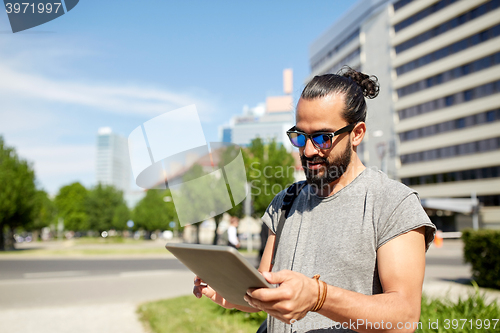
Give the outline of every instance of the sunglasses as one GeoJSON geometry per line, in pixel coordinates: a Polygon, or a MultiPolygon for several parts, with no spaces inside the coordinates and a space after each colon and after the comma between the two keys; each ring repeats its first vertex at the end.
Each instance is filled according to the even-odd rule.
{"type": "Polygon", "coordinates": [[[288,130],[287,134],[293,146],[300,148],[305,146],[308,138],[310,139],[315,147],[319,149],[328,149],[332,147],[332,142],[334,137],[343,133],[349,132],[354,128],[356,124],[350,124],[334,132],[317,132],[312,134],[308,134],[301,131],[296,130],[295,126],[288,130]]]}

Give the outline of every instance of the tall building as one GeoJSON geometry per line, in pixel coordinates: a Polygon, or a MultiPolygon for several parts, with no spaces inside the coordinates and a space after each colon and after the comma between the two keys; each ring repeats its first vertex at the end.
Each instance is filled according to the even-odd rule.
{"type": "Polygon", "coordinates": [[[128,143],[126,138],[112,132],[111,128],[107,127],[103,127],[98,129],[97,144],[96,175],[96,182],[106,185],[112,185],[126,193],[130,190],[131,180],[131,169],[128,150],[128,143]]]}
{"type": "Polygon", "coordinates": [[[260,104],[253,108],[246,106],[243,109],[243,114],[232,118],[229,125],[221,126],[219,129],[221,141],[236,144],[242,146],[246,146],[250,144],[252,140],[258,137],[267,142],[274,140],[278,143],[283,145],[289,150],[293,149],[285,132],[294,125],[294,109],[292,92],[293,88],[292,69],[285,69],[283,73],[283,89],[284,95],[280,96],[271,96],[266,98],[266,102],[260,104]]]}
{"type": "MultiPolygon", "coordinates": [[[[405,0],[394,3],[391,24],[393,32],[392,40],[395,101],[394,105],[398,121],[395,128],[400,140],[399,150],[401,163],[398,174],[402,182],[416,189],[422,197],[470,197],[474,192],[483,206],[481,210],[482,223],[487,227],[500,228],[500,35],[500,1],[460,1],[452,0],[412,2],[405,0]]],[[[451,218],[443,221],[443,228],[451,227],[446,224],[462,223],[451,218]]]]}
{"type": "MultiPolygon", "coordinates": [[[[409,1],[362,0],[348,13],[312,44],[310,58],[312,75],[337,71],[344,63],[378,76],[381,83],[381,95],[368,104],[368,135],[363,154],[367,165],[377,165],[375,156],[382,157],[379,165],[391,176],[393,169],[395,177],[418,191],[421,198],[465,198],[477,195],[480,203],[480,223],[487,228],[500,228],[500,22],[500,0],[483,1],[433,0],[409,1]]],[[[455,230],[471,225],[469,216],[444,210],[427,210],[435,223],[443,230],[455,230]]]]}
{"type": "Polygon", "coordinates": [[[389,0],[364,0],[357,3],[348,12],[312,43],[309,49],[311,74],[306,81],[310,81],[314,76],[329,73],[336,73],[345,65],[378,77],[380,84],[380,93],[377,98],[367,101],[368,109],[366,122],[368,131],[363,142],[358,148],[358,153],[362,161],[367,165],[377,166],[385,172],[392,178],[397,178],[396,138],[393,121],[394,115],[392,88],[392,74],[390,50],[391,46],[390,33],[390,13],[388,9],[389,0]]]}

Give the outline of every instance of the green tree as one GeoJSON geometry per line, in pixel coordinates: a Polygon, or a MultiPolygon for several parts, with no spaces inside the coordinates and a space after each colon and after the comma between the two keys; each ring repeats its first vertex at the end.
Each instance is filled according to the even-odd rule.
{"type": "Polygon", "coordinates": [[[55,203],[51,200],[46,192],[42,190],[38,190],[36,193],[36,209],[35,207],[36,214],[33,220],[23,228],[27,230],[33,232],[33,240],[37,240],[39,235],[42,228],[47,227],[51,224],[55,223],[57,215],[57,209],[55,203]]]}
{"type": "Polygon", "coordinates": [[[258,218],[262,216],[275,195],[292,184],[294,181],[294,159],[291,153],[288,152],[283,145],[277,144],[274,140],[268,144],[264,144],[260,138],[255,138],[247,148],[244,155],[247,174],[247,179],[250,184],[250,188],[252,197],[252,216],[258,218]]]}
{"type": "MultiPolygon", "coordinates": [[[[186,220],[180,222],[186,223],[186,221],[196,221],[191,224],[196,227],[196,243],[199,243],[199,229],[202,222],[213,215],[216,225],[214,239],[215,243],[217,240],[217,227],[222,218],[222,213],[214,216],[215,212],[219,212],[224,209],[230,209],[232,206],[227,207],[228,187],[226,183],[224,187],[215,186],[221,182],[221,179],[204,171],[202,166],[198,164],[194,164],[183,176],[183,182],[178,192],[177,198],[175,202],[176,209],[184,213],[180,216],[186,220]]],[[[223,177],[221,172],[219,175],[223,177]]]]}
{"type": "Polygon", "coordinates": [[[59,217],[63,218],[65,229],[75,231],[86,231],[90,229],[86,206],[87,199],[89,194],[87,189],[79,182],[76,182],[69,185],[63,186],[55,198],[54,202],[57,208],[59,217]]]}
{"type": "Polygon", "coordinates": [[[112,220],[112,227],[116,230],[120,230],[122,231],[128,229],[127,225],[127,221],[130,220],[131,214],[129,209],[125,203],[124,202],[121,204],[116,208],[115,213],[112,220]]]}
{"type": "Polygon", "coordinates": [[[27,225],[35,218],[37,197],[34,172],[31,165],[25,160],[19,158],[14,149],[5,145],[2,137],[0,137],[0,237],[0,250],[5,250],[6,246],[4,239],[4,231],[7,231],[8,242],[7,247],[13,246],[12,235],[12,231],[17,227],[27,225]]]}
{"type": "Polygon", "coordinates": [[[113,221],[116,223],[121,223],[122,219],[114,216],[119,214],[121,217],[125,216],[123,207],[125,204],[122,191],[121,191],[110,185],[105,185],[99,184],[89,191],[85,206],[87,211],[89,226],[90,230],[94,230],[100,232],[114,228],[113,221]]]}
{"type": "Polygon", "coordinates": [[[171,229],[169,225],[170,221],[176,221],[177,217],[175,211],[171,198],[171,194],[169,190],[164,191],[160,190],[152,189],[147,191],[146,196],[140,201],[137,204],[133,211],[133,219],[135,224],[134,228],[139,229],[141,228],[148,231],[171,229]],[[164,199],[169,197],[170,199],[164,199]]]}

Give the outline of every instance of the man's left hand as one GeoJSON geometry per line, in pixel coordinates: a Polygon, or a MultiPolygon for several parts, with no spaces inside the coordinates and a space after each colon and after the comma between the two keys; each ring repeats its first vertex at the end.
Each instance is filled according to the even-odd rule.
{"type": "Polygon", "coordinates": [[[263,272],[262,274],[270,284],[279,284],[278,288],[270,288],[248,289],[245,299],[251,306],[264,311],[275,318],[288,324],[293,319],[300,320],[311,310],[316,303],[318,294],[317,282],[311,278],[307,277],[303,274],[287,270],[283,270],[275,273],[267,272],[263,272]]]}

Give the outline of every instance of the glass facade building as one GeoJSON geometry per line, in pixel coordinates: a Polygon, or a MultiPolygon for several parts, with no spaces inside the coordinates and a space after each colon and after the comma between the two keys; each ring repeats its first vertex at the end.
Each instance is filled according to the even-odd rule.
{"type": "Polygon", "coordinates": [[[500,228],[500,173],[500,117],[500,0],[480,1],[473,0],[467,1],[411,1],[401,0],[393,3],[391,11],[393,72],[394,108],[396,113],[395,126],[399,141],[399,159],[398,176],[402,182],[416,189],[422,198],[440,197],[455,198],[471,197],[473,191],[481,202],[480,221],[483,227],[500,228]]]}
{"type": "Polygon", "coordinates": [[[131,186],[131,168],[128,149],[128,143],[126,138],[112,132],[110,128],[105,127],[98,130],[97,141],[96,175],[96,182],[105,185],[112,185],[125,193],[129,191],[131,186]]]}
{"type": "MultiPolygon", "coordinates": [[[[456,0],[360,0],[355,6],[312,43],[310,50],[311,79],[314,75],[335,72],[345,64],[378,77],[381,84],[380,96],[368,102],[367,133],[361,155],[366,166],[377,165],[390,176],[416,189],[422,198],[470,198],[474,192],[480,202],[480,226],[500,229],[500,28],[500,0],[481,1],[477,0],[460,1],[456,0]]],[[[443,230],[460,229],[467,225],[457,221],[454,226],[444,226],[443,230]]]]}

